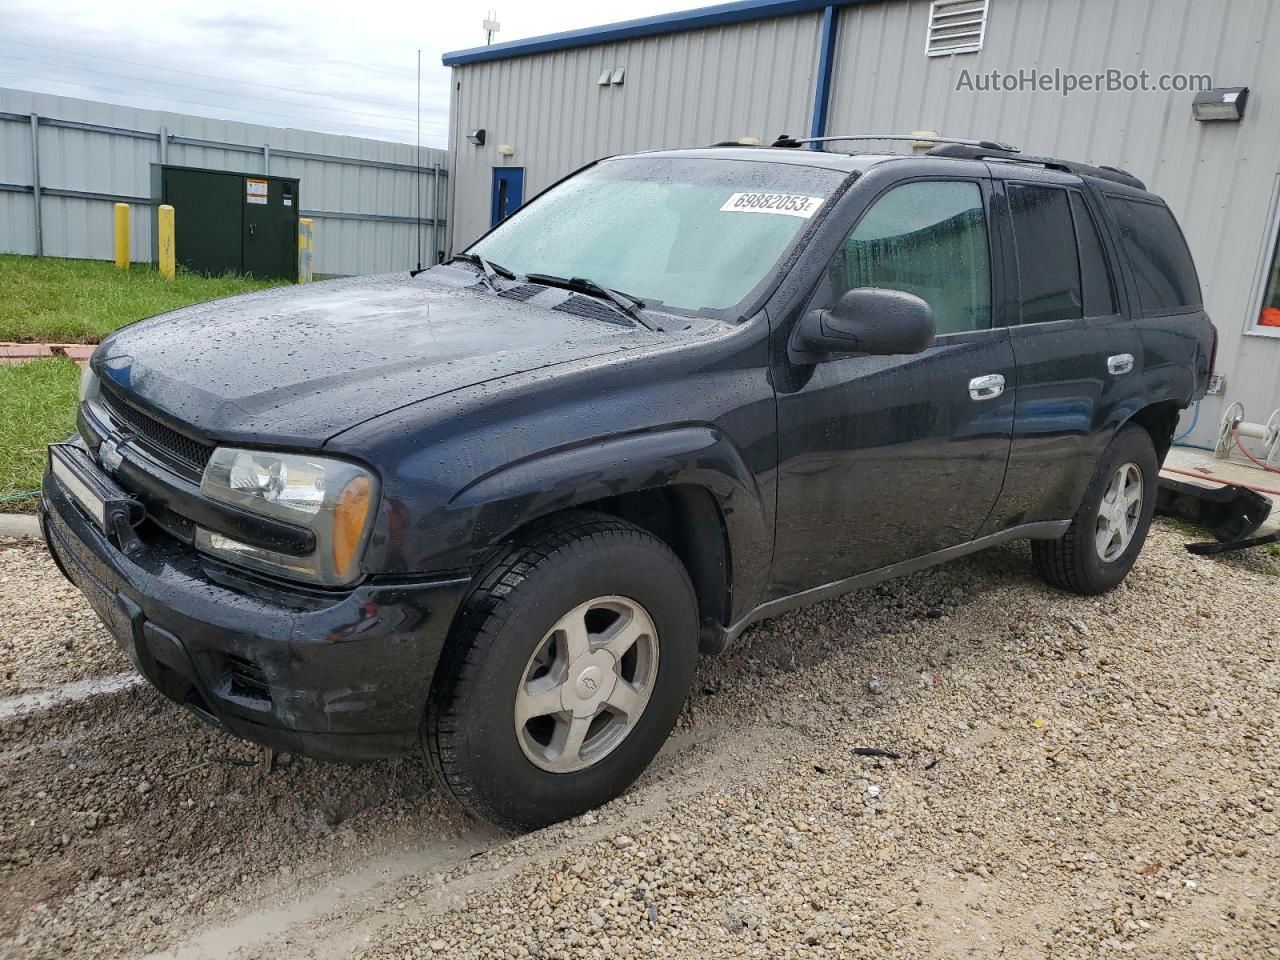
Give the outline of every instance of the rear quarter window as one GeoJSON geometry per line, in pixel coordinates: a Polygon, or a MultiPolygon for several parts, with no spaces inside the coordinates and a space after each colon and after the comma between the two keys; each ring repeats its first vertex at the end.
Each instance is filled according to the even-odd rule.
{"type": "Polygon", "coordinates": [[[1163,204],[1108,195],[1107,201],[1119,225],[1122,244],[1134,274],[1143,315],[1154,315],[1181,311],[1202,306],[1201,292],[1193,261],[1177,223],[1169,209],[1163,204]]]}

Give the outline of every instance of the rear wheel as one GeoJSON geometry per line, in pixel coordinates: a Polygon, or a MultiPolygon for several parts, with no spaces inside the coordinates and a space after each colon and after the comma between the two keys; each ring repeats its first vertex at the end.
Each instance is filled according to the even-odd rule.
{"type": "Polygon", "coordinates": [[[1033,558],[1043,578],[1052,585],[1081,595],[1096,595],[1112,589],[1127,576],[1143,546],[1155,508],[1159,463],[1149,434],[1139,426],[1129,425],[1119,431],[1100,459],[1081,504],[1065,536],[1055,541],[1032,541],[1033,558]]]}
{"type": "Polygon", "coordinates": [[[688,691],[697,657],[696,600],[687,573],[666,544],[635,526],[604,515],[575,513],[542,527],[514,544],[482,571],[457,620],[435,678],[424,726],[424,744],[436,780],[471,813],[504,826],[532,828],[573,816],[619,795],[646,767],[671,731],[688,691]]]}

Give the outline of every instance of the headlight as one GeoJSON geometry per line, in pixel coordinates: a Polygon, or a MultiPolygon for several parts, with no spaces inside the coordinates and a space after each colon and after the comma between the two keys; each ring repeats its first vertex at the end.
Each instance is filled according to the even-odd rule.
{"type": "Polygon", "coordinates": [[[307,455],[218,447],[211,457],[202,477],[201,491],[204,496],[263,516],[306,527],[315,534],[317,546],[310,555],[298,557],[253,546],[198,527],[196,534],[196,548],[256,569],[331,586],[346,585],[358,579],[360,558],[374,517],[378,491],[376,478],[369,470],[345,461],[307,455]]]}
{"type": "Polygon", "coordinates": [[[99,379],[87,362],[83,369],[80,380],[79,389],[79,401],[81,404],[90,399],[96,398],[99,392],[99,379]]]}

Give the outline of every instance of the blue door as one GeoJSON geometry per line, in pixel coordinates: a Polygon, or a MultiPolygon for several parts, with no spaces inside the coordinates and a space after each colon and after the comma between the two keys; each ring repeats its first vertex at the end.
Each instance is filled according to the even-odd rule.
{"type": "Polygon", "coordinates": [[[523,182],[524,172],[523,168],[502,167],[493,169],[493,179],[491,217],[491,226],[495,226],[521,206],[523,201],[523,182]]]}

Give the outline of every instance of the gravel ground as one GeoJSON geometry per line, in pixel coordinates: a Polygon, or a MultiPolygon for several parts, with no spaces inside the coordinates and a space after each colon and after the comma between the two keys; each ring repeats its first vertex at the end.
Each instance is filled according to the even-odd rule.
{"type": "Polygon", "coordinates": [[[0,696],[53,687],[65,682],[119,672],[128,666],[126,658],[120,653],[78,591],[54,567],[42,543],[34,539],[0,539],[0,696]]]}
{"type": "MultiPolygon", "coordinates": [[[[513,838],[466,821],[428,787],[418,759],[346,768],[291,759],[271,771],[227,762],[255,760],[255,750],[208,729],[143,686],[0,720],[0,956],[128,956],[160,949],[182,956],[560,957],[1280,957],[1280,571],[1270,558],[1242,563],[1188,556],[1177,531],[1158,525],[1136,570],[1118,591],[1092,601],[1051,592],[1032,577],[1026,545],[1012,545],[760,625],[722,658],[705,660],[674,738],[642,781],[622,799],[572,823],[513,838]]],[[[16,596],[43,596],[55,573],[37,554],[0,546],[0,582],[16,596]]],[[[17,655],[74,631],[10,625],[11,599],[1,631],[17,655]]]]}

